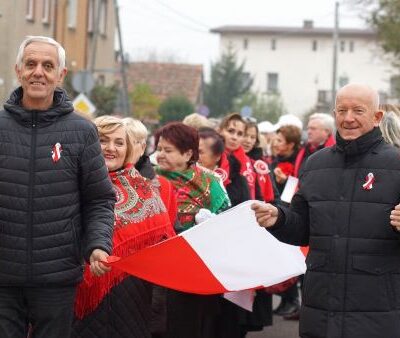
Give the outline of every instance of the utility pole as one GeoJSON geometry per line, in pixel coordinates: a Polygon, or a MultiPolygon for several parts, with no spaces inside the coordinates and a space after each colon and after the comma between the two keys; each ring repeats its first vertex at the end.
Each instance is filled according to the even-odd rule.
{"type": "Polygon", "coordinates": [[[336,94],[337,71],[338,53],[339,28],[339,3],[337,0],[335,3],[335,22],[333,34],[333,55],[332,76],[332,85],[331,89],[332,101],[332,107],[334,107],[336,94]]]}
{"type": "Polygon", "coordinates": [[[121,30],[120,26],[119,11],[117,0],[114,0],[115,14],[117,28],[119,45],[119,51],[121,66],[121,74],[123,87],[122,90],[123,112],[124,116],[129,116],[130,114],[130,106],[128,94],[128,90],[126,70],[126,65],[124,52],[123,47],[121,30]]]}
{"type": "Polygon", "coordinates": [[[97,43],[100,27],[99,28],[101,14],[102,4],[102,0],[98,0],[97,3],[97,9],[96,14],[93,19],[94,19],[94,25],[93,30],[94,28],[92,39],[92,43],[91,48],[92,46],[91,54],[91,58],[89,67],[89,71],[93,74],[95,67],[96,55],[97,47],[97,43]]]}

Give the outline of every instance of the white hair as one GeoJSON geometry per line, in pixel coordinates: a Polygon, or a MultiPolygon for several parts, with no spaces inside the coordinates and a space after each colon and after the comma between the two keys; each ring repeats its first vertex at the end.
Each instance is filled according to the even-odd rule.
{"type": "Polygon", "coordinates": [[[310,114],[309,121],[314,120],[319,120],[321,123],[324,129],[328,130],[330,134],[333,134],[335,130],[335,123],[334,119],[331,115],[324,113],[315,113],[311,115],[310,114]]]}
{"type": "Polygon", "coordinates": [[[400,111],[395,107],[391,105],[384,105],[384,114],[382,119],[380,123],[380,127],[382,135],[386,142],[400,148],[400,111]]]}
{"type": "Polygon", "coordinates": [[[18,69],[21,69],[23,60],[23,54],[26,47],[30,44],[34,42],[40,42],[49,44],[55,46],[57,50],[58,58],[58,69],[59,75],[65,69],[66,61],[66,54],[64,49],[58,42],[53,39],[49,37],[43,36],[27,36],[23,42],[21,44],[18,51],[16,59],[16,65],[18,69]]]}

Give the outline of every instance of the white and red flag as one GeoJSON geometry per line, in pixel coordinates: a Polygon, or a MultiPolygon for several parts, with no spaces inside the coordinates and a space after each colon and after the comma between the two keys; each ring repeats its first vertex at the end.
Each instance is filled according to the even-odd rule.
{"type": "Polygon", "coordinates": [[[304,273],[306,269],[304,256],[299,247],[293,246],[280,242],[267,231],[257,224],[254,212],[251,208],[251,204],[258,201],[247,201],[200,224],[176,236],[156,245],[144,249],[130,256],[120,259],[109,257],[110,265],[150,282],[173,289],[190,293],[203,294],[218,294],[227,292],[245,290],[274,285],[290,278],[304,273]]]}

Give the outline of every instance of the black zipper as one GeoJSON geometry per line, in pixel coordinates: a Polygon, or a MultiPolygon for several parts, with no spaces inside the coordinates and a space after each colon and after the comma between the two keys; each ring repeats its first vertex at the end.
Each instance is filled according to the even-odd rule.
{"type": "Polygon", "coordinates": [[[32,283],[32,270],[33,238],[33,208],[34,194],[34,190],[35,168],[36,146],[36,137],[37,131],[36,127],[37,121],[37,112],[32,112],[32,116],[31,129],[32,129],[31,136],[31,149],[29,169],[29,179],[28,202],[28,236],[27,240],[28,244],[27,252],[28,272],[28,283],[32,283]]]}

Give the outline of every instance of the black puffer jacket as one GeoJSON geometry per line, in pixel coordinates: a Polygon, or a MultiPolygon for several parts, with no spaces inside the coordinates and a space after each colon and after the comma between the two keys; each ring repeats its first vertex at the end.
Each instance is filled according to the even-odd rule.
{"type": "Polygon", "coordinates": [[[279,222],[272,231],[275,236],[291,244],[310,245],[310,251],[306,260],[307,270],[304,281],[303,301],[300,319],[300,336],[312,338],[363,338],[400,337],[400,235],[390,226],[390,211],[400,202],[400,155],[399,150],[383,142],[379,128],[375,129],[353,142],[347,143],[337,137],[338,145],[320,150],[306,162],[299,192],[293,198],[290,211],[283,207],[279,222]],[[363,189],[366,179],[370,172],[375,177],[371,189],[363,189]]]}
{"type": "Polygon", "coordinates": [[[11,96],[0,113],[0,286],[54,286],[73,285],[80,281],[82,276],[82,256],[87,260],[93,249],[100,248],[110,253],[113,222],[114,215],[113,211],[115,196],[102,155],[95,125],[74,113],[71,102],[63,90],[56,89],[53,105],[48,111],[26,111],[20,104],[23,90],[19,88],[11,96]],[[53,161],[52,154],[57,143],[61,144],[61,156],[58,161],[53,161]]]}

